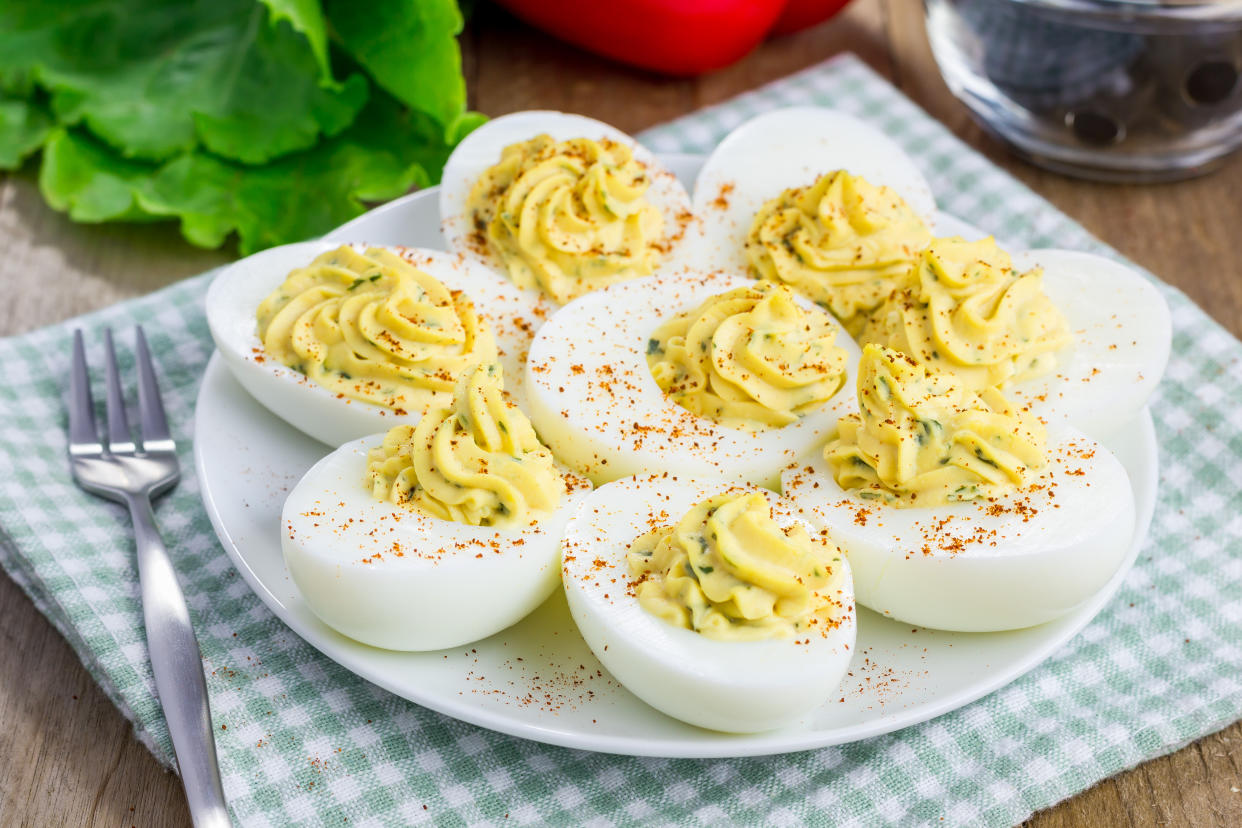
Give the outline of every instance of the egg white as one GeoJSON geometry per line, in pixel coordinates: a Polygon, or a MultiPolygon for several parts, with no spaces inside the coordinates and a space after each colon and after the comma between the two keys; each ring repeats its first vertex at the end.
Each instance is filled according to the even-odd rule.
{"type": "MultiPolygon", "coordinates": [[[[260,303],[285,280],[291,270],[308,265],[317,255],[340,247],[339,243],[313,240],[264,250],[230,265],[213,280],[206,297],[206,314],[212,337],[230,372],[255,399],[292,426],[331,447],[402,423],[417,424],[422,411],[399,415],[384,407],[340,396],[266,355],[257,333],[256,311],[260,303]]],[[[534,291],[522,290],[490,270],[442,252],[422,249],[389,247],[394,251],[450,288],[463,290],[478,314],[492,326],[502,366],[505,390],[519,403],[523,403],[523,364],[534,332],[555,306],[534,291]]]]}
{"type": "MultiPolygon", "coordinates": [[[[728,427],[688,412],[662,392],[647,366],[646,347],[651,334],[665,321],[681,311],[694,308],[711,296],[754,282],[743,276],[668,273],[616,284],[584,296],[556,311],[536,334],[527,363],[526,388],[529,414],[537,432],[561,462],[599,483],[637,474],[668,472],[689,476],[720,477],[775,486],[780,470],[821,444],[840,416],[857,409],[855,381],[860,349],[840,327],[833,343],[846,350],[846,377],[840,390],[820,408],[786,427],[754,432],[728,427]]],[[[827,313],[800,297],[798,301],[806,310],[827,313]]]]}
{"type": "Polygon", "coordinates": [[[1128,475],[1111,451],[1078,431],[1063,429],[1049,432],[1048,465],[1033,474],[1031,487],[999,499],[926,507],[899,508],[863,499],[837,485],[822,454],[782,475],[782,490],[814,527],[826,528],[850,560],[858,603],[884,615],[920,626],[971,633],[1022,628],[1046,622],[1072,611],[1101,589],[1123,562],[1135,529],[1135,507],[1128,475]]]}
{"type": "MultiPolygon", "coordinates": [[[[694,505],[731,487],[727,481],[658,476],[622,479],[601,488],[582,500],[565,530],[562,576],[571,613],[590,649],[621,684],[657,710],[697,726],[728,732],[756,732],[790,724],[825,702],[848,669],[857,634],[849,565],[841,559],[840,599],[844,608],[840,624],[826,635],[810,634],[806,638],[735,642],[714,640],[690,630],[676,627],[642,609],[629,585],[633,580],[625,555],[631,543],[651,526],[674,524],[694,505]]],[[[769,491],[761,489],[772,505],[777,525],[786,526],[800,520],[791,504],[769,491]]]]}
{"type": "Polygon", "coordinates": [[[1065,317],[1074,342],[1060,353],[1054,371],[1004,388],[1005,394],[1052,424],[1067,424],[1099,439],[1106,439],[1140,413],[1163,375],[1170,354],[1172,330],[1169,307],[1154,285],[1130,268],[1101,256],[1068,250],[1036,249],[1012,254],[1014,265],[1021,273],[1037,266],[1044,268],[1044,292],[1065,317]]]}
{"type": "Polygon", "coordinates": [[[381,648],[408,651],[436,650],[476,641],[511,626],[543,602],[556,589],[561,538],[569,518],[590,487],[579,479],[554,512],[532,526],[512,528],[478,527],[444,520],[423,512],[375,499],[365,484],[367,451],[383,442],[383,433],[346,443],[313,466],[289,494],[282,511],[282,546],[286,567],[310,609],[328,625],[350,638],[381,648]]]}
{"type": "Polygon", "coordinates": [[[711,152],[695,182],[693,205],[703,224],[700,267],[745,273],[748,266],[743,244],[761,206],[788,188],[810,186],[823,174],[842,168],[874,185],[890,187],[928,222],[937,214],[932,190],[916,164],[885,134],[856,118],[834,110],[816,107],[795,107],[771,111],[750,120],[733,131],[711,152]]]}
{"type": "Polygon", "coordinates": [[[689,241],[697,237],[697,227],[683,226],[691,212],[691,200],[684,186],[652,153],[627,134],[605,123],[583,116],[554,111],[533,110],[514,113],[493,119],[472,132],[458,144],[446,162],[441,178],[440,195],[441,228],[450,251],[484,263],[503,272],[503,265],[493,257],[482,253],[468,239],[474,231],[467,208],[469,194],[482,174],[500,161],[502,149],[545,133],[558,141],[582,138],[597,140],[607,138],[631,148],[634,158],[648,169],[652,181],[644,197],[664,216],[666,235],[680,235],[680,240],[673,245],[663,266],[676,267],[690,258],[689,241]]]}

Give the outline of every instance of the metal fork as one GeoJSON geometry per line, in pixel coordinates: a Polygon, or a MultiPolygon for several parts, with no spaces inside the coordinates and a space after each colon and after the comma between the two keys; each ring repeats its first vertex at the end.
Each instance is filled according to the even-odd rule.
{"type": "Polygon", "coordinates": [[[154,518],[151,500],[173,489],[180,477],[174,442],[169,431],[145,336],[140,326],[135,329],[141,442],[135,442],[127,419],[111,329],[105,330],[107,430],[102,437],[97,427],[81,330],[75,331],[69,412],[69,459],[75,481],[88,492],[127,505],[133,522],[145,626],[156,689],[164,711],[195,828],[225,828],[231,825],[219,773],[200,650],[192,626],[186,602],[154,518]]]}

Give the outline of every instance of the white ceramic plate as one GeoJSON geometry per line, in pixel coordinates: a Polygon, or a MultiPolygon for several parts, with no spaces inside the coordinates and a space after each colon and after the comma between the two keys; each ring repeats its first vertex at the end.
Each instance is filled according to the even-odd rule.
{"type": "MultiPolygon", "coordinates": [[[[915,629],[860,608],[857,651],[852,668],[836,697],[795,726],[763,734],[733,735],[702,730],[662,715],[620,687],[595,659],[575,629],[560,592],[518,625],[474,645],[430,653],[400,653],[372,648],[342,636],[317,619],[302,600],[284,567],[279,542],[280,510],[287,491],[328,449],[283,423],[247,395],[216,356],[210,362],[200,390],[195,423],[195,461],[205,506],[226,552],[252,589],[296,633],[338,663],[389,691],[447,715],[491,729],[547,743],[613,753],[675,757],[724,757],[771,754],[838,744],[889,732],[947,713],[1000,688],[1045,660],[1088,624],[1113,596],[1141,548],[1153,513],[1157,480],[1157,447],[1151,419],[1146,411],[1108,444],[1127,468],[1135,492],[1138,518],[1134,545],[1121,569],[1099,594],[1071,615],[1039,627],[1004,633],[964,634],[915,629]]],[[[394,201],[350,222],[327,237],[333,240],[442,248],[436,193],[434,188],[394,201]]],[[[665,156],[665,163],[689,183],[702,160],[691,156],[665,156]]],[[[936,216],[937,233],[982,234],[949,216],[936,216]]]]}

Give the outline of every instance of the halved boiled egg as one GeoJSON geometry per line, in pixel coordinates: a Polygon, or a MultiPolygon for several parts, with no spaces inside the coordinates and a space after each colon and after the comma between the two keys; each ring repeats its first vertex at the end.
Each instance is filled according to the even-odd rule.
{"type": "Polygon", "coordinates": [[[428,405],[448,403],[457,374],[476,362],[499,362],[507,391],[517,400],[522,400],[523,365],[532,335],[553,307],[535,292],[520,289],[487,268],[438,251],[407,248],[377,248],[312,241],[269,249],[232,264],[213,280],[206,298],[207,319],[214,341],[231,373],[252,396],[284,421],[332,447],[388,428],[397,423],[416,423],[428,405]],[[298,296],[277,295],[292,273],[317,263],[331,273],[297,286],[298,296]],[[392,261],[393,256],[418,272],[396,292],[376,288],[394,281],[392,261]],[[271,335],[283,342],[280,354],[269,351],[259,333],[262,322],[281,327],[271,335]],[[340,250],[342,262],[325,261],[340,250]]]}
{"type": "Polygon", "coordinates": [[[583,498],[565,532],[562,576],[571,613],[584,639],[606,668],[632,693],[668,715],[702,727],[731,732],[755,732],[792,723],[826,701],[848,668],[857,633],[849,566],[831,542],[803,522],[792,505],[770,491],[713,480],[661,475],[619,479],[583,498]],[[673,571],[636,575],[631,560],[661,559],[655,567],[673,566],[673,571]],[[784,616],[802,619],[775,631],[784,616]],[[783,587],[805,587],[797,597],[783,587]],[[772,544],[765,558],[763,544],[772,544]]]}
{"type": "Polygon", "coordinates": [[[1129,479],[1119,461],[1105,447],[1076,431],[1050,432],[1049,465],[1027,488],[997,498],[930,507],[899,508],[861,498],[837,485],[822,455],[782,475],[782,489],[813,525],[827,529],[851,561],[858,603],[886,616],[924,627],[969,632],[999,631],[1036,625],[1069,613],[1101,589],[1119,568],[1131,543],[1135,525],[1135,509],[1129,479]]]}
{"type": "MultiPolygon", "coordinates": [[[[812,321],[837,332],[830,348],[841,350],[842,375],[830,398],[810,410],[798,412],[789,424],[758,429],[728,425],[687,409],[658,385],[648,358],[664,345],[655,335],[669,320],[729,291],[754,287],[757,283],[741,275],[671,273],[621,283],[584,296],[554,313],[537,333],[528,358],[526,387],[530,417],[540,435],[562,462],[599,483],[632,475],[662,472],[775,484],[780,470],[822,443],[840,415],[854,409],[854,373],[860,351],[830,316],[801,297],[790,299],[805,320],[791,333],[791,345],[801,350],[804,343],[797,338],[812,321]]],[[[751,322],[731,332],[722,325],[715,336],[698,338],[696,347],[717,349],[720,360],[756,366],[765,359],[767,331],[751,322]]],[[[680,347],[695,336],[693,331],[681,334],[680,347]]],[[[779,381],[793,387],[798,377],[788,376],[779,381]]]]}
{"type": "Polygon", "coordinates": [[[1080,432],[1063,427],[1048,429],[993,388],[975,391],[897,351],[867,345],[859,366],[859,412],[841,419],[835,437],[806,464],[784,471],[781,489],[813,524],[828,531],[850,560],[859,603],[885,615],[922,626],[969,632],[1004,630],[1036,625],[1072,611],[1102,588],[1122,563],[1136,527],[1133,493],[1124,467],[1105,447],[1080,432]]]}
{"type": "Polygon", "coordinates": [[[416,427],[404,426],[344,444],[311,468],[290,493],[282,510],[282,547],[287,569],[311,610],[332,628],[363,643],[395,650],[431,650],[460,645],[489,636],[515,623],[544,601],[557,586],[560,542],[570,516],[591,485],[555,464],[519,410],[503,399],[495,374],[480,366],[459,379],[452,407],[430,411],[416,427]]]}
{"type": "Polygon", "coordinates": [[[539,289],[560,304],[582,294],[616,282],[652,274],[683,259],[693,221],[689,196],[679,181],[651,153],[622,131],[591,118],[551,111],[528,111],[498,117],[469,134],[455,149],[445,165],[440,186],[441,225],[450,250],[494,267],[520,286],[539,289]]]}
{"type": "Polygon", "coordinates": [[[860,334],[860,341],[894,348],[937,370],[949,371],[969,387],[999,386],[1009,398],[1051,423],[1066,424],[1104,438],[1138,414],[1162,376],[1170,350],[1171,322],[1167,305],[1154,286],[1131,269],[1097,255],[1061,250],[1031,250],[1011,256],[989,238],[970,243],[960,238],[938,238],[919,255],[909,287],[895,291],[869,317],[860,334]]]}
{"type": "MultiPolygon", "coordinates": [[[[826,108],[796,107],[772,111],[752,119],[730,133],[709,156],[695,183],[693,203],[703,224],[702,267],[742,274],[752,269],[747,240],[761,209],[790,189],[807,190],[833,171],[844,171],[849,179],[861,178],[869,196],[883,203],[889,218],[907,215],[934,225],[936,206],[930,187],[915,163],[888,136],[852,116],[826,108]],[[903,201],[902,206],[889,208],[890,201],[903,201]],[[887,192],[871,194],[882,187],[887,192]]],[[[872,254],[878,252],[876,242],[890,234],[876,234],[876,223],[858,214],[850,218],[841,201],[862,198],[848,179],[846,194],[824,200],[819,218],[828,220],[815,222],[817,209],[808,209],[804,236],[814,236],[815,257],[830,257],[835,249],[872,254]]],[[[780,235],[788,239],[795,228],[785,226],[780,235]]]]}

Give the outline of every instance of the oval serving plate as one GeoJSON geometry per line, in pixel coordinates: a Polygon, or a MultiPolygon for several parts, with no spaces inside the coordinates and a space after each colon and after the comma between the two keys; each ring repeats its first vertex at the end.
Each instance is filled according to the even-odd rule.
{"type": "MultiPolygon", "coordinates": [[[[498,731],[556,745],[614,753],[674,757],[728,757],[771,754],[844,743],[897,730],[957,709],[1007,684],[1044,661],[1084,628],[1112,598],[1137,556],[1147,534],[1155,504],[1158,450],[1150,417],[1146,411],[1108,443],[1129,472],[1137,504],[1136,536],[1126,561],[1104,589],[1072,614],[1039,627],[1002,633],[962,634],[914,628],[860,608],[857,655],[839,694],[796,725],[767,733],[736,735],[702,730],[657,713],[616,683],[590,652],[575,628],[560,591],[516,626],[466,647],[428,653],[400,653],[373,648],[344,637],[321,622],[305,605],[285,569],[279,543],[280,510],[287,491],[329,449],[289,427],[248,396],[216,356],[210,362],[201,387],[196,410],[194,454],[205,507],[225,550],[247,583],[273,612],[307,642],[354,673],[398,695],[452,717],[498,731]]],[[[441,248],[437,192],[434,187],[388,203],[352,221],[325,237],[329,240],[441,248]]],[[[683,181],[692,182],[702,158],[670,155],[662,159],[683,181]]],[[[941,213],[932,219],[938,233],[979,237],[981,231],[941,213]]]]}

